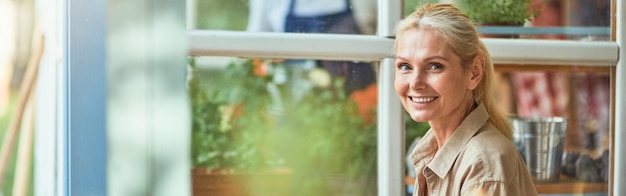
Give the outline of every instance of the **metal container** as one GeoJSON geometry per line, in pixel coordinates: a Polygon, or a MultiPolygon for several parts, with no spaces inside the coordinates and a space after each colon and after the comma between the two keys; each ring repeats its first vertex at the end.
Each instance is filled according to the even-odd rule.
{"type": "Polygon", "coordinates": [[[561,163],[563,152],[563,148],[565,140],[565,134],[567,126],[567,119],[560,117],[536,118],[527,118],[511,117],[510,120],[513,130],[513,139],[515,144],[522,155],[531,174],[535,183],[549,183],[558,182],[561,171],[561,163]]]}

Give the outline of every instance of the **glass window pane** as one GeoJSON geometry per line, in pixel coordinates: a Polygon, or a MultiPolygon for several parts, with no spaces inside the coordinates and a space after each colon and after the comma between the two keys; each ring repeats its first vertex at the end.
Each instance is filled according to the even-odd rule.
{"type": "MultiPolygon", "coordinates": [[[[608,192],[609,142],[611,106],[611,67],[584,67],[580,66],[564,67],[538,67],[534,69],[520,70],[518,65],[502,65],[497,67],[499,77],[495,83],[499,90],[496,96],[502,108],[511,114],[512,125],[514,129],[514,139],[532,174],[535,178],[537,189],[540,194],[558,194],[603,193],[608,192]],[[529,121],[538,119],[545,120],[555,117],[561,117],[565,118],[566,131],[561,135],[556,132],[544,135],[533,131],[541,126],[535,121],[529,121]],[[577,190],[573,188],[576,182],[588,187],[583,190],[577,190]],[[556,182],[549,178],[555,176],[556,182]],[[514,116],[519,120],[513,120],[514,116]]],[[[558,126],[558,123],[542,121],[545,125],[558,126]]]]}
{"type": "Polygon", "coordinates": [[[309,60],[255,59],[204,57],[190,58],[189,89],[193,114],[192,147],[193,177],[192,181],[194,194],[202,192],[217,196],[220,192],[237,191],[257,195],[376,195],[377,142],[376,117],[377,95],[377,63],[361,62],[309,60]],[[224,178],[217,178],[219,173],[224,178]]]}
{"type": "Polygon", "coordinates": [[[358,34],[374,34],[376,27],[376,0],[235,0],[231,1],[213,0],[207,0],[201,1],[197,0],[195,8],[196,14],[196,28],[202,29],[248,31],[257,32],[280,32],[313,33],[358,34]]]}
{"type": "Polygon", "coordinates": [[[414,7],[421,5],[426,2],[452,2],[457,5],[473,19],[478,25],[478,31],[486,37],[493,38],[549,39],[564,40],[597,41],[610,41],[610,12],[611,0],[573,0],[569,1],[557,0],[516,0],[508,1],[510,4],[498,4],[497,2],[489,1],[447,0],[405,0],[405,4],[404,13],[408,14],[414,11],[414,7]]]}

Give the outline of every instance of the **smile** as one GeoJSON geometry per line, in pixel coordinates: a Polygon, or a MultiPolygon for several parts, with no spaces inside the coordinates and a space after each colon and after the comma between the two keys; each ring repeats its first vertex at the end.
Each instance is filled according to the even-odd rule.
{"type": "Polygon", "coordinates": [[[409,97],[412,102],[419,103],[428,103],[432,102],[438,98],[439,97],[409,97]]]}

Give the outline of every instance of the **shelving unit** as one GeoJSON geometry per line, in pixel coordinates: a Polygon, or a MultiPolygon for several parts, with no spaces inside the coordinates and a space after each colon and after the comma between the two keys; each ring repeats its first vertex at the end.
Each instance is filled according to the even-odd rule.
{"type": "Polygon", "coordinates": [[[585,194],[600,194],[604,193],[604,194],[608,193],[608,183],[602,182],[582,182],[570,177],[564,176],[562,175],[558,183],[542,184],[536,184],[538,194],[572,194],[576,195],[585,194]]]}
{"type": "MultiPolygon", "coordinates": [[[[560,181],[556,183],[542,184],[535,184],[538,194],[557,194],[561,195],[568,194],[576,195],[593,194],[606,194],[608,191],[608,183],[602,182],[582,182],[570,177],[564,176],[562,174],[560,181]]],[[[408,176],[405,179],[405,186],[412,187],[416,179],[408,176]]],[[[410,187],[409,190],[413,190],[410,187]]]]}

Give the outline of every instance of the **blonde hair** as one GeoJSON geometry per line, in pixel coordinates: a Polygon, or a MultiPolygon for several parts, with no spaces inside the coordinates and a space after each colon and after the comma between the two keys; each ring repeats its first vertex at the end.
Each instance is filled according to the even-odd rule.
{"type": "Polygon", "coordinates": [[[462,66],[466,71],[477,60],[481,59],[485,66],[483,78],[473,92],[474,101],[483,104],[489,114],[489,122],[494,126],[507,138],[512,140],[512,133],[511,126],[505,115],[497,106],[493,98],[493,91],[494,67],[489,53],[486,47],[479,37],[475,27],[467,15],[451,4],[426,4],[399,22],[396,28],[396,37],[411,29],[421,29],[426,28],[432,31],[443,40],[454,53],[460,57],[462,66]]]}

